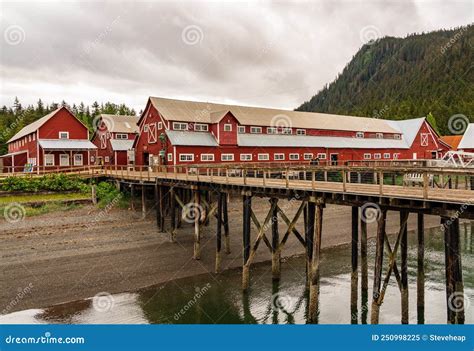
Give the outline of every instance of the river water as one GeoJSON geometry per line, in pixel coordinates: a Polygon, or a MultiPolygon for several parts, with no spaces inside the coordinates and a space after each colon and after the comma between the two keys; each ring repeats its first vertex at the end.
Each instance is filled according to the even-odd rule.
{"type": "MultiPolygon", "coordinates": [[[[129,323],[133,324],[154,323],[259,323],[301,324],[306,322],[308,300],[305,279],[304,259],[299,256],[285,260],[282,264],[282,274],[280,283],[273,283],[271,277],[271,265],[267,263],[254,265],[251,270],[251,290],[244,295],[241,291],[241,279],[240,270],[231,270],[218,275],[205,275],[177,280],[131,293],[109,295],[105,293],[92,298],[46,308],[26,310],[0,316],[0,323],[129,323]]],[[[351,314],[360,323],[370,322],[370,303],[375,245],[373,240],[368,241],[369,271],[369,308],[361,307],[360,294],[358,313],[350,310],[350,280],[351,262],[350,249],[348,245],[323,250],[321,266],[320,304],[319,323],[344,324],[351,322],[351,314]]],[[[425,270],[426,274],[425,297],[425,324],[446,323],[446,301],[444,263],[444,245],[442,232],[437,228],[425,232],[425,270]]],[[[466,323],[473,324],[474,286],[474,265],[472,241],[474,233],[469,225],[461,225],[461,242],[465,300],[466,323]]],[[[393,275],[380,311],[380,323],[400,323],[401,299],[393,275]]],[[[416,308],[416,234],[409,232],[409,299],[410,323],[419,323],[416,308]]],[[[396,238],[391,237],[392,244],[396,238]]]]}

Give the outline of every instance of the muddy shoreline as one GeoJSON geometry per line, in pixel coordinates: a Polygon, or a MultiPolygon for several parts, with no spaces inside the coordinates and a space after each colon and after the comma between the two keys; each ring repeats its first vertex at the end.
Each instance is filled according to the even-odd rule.
{"type": "MultiPolygon", "coordinates": [[[[56,212],[26,219],[13,225],[0,219],[0,269],[2,273],[0,293],[0,313],[11,312],[32,308],[39,308],[90,297],[100,292],[116,293],[136,290],[153,285],[171,282],[176,279],[205,274],[209,274],[216,279],[214,272],[215,256],[215,220],[213,219],[208,227],[203,227],[201,261],[193,260],[193,226],[185,223],[178,233],[176,243],[170,242],[167,234],[157,232],[154,211],[151,207],[146,218],[141,218],[141,213],[127,210],[112,210],[105,215],[90,205],[79,209],[63,212],[56,212]],[[27,293],[22,293],[27,288],[27,293]]],[[[351,238],[351,207],[329,206],[324,210],[322,249],[350,243],[351,238]]],[[[240,267],[242,260],[241,215],[242,205],[239,199],[232,199],[229,205],[230,237],[231,254],[222,256],[222,270],[240,267]]],[[[282,257],[288,257],[304,253],[304,248],[292,234],[283,250],[282,257]]],[[[268,209],[268,202],[262,199],[254,199],[254,207],[257,217],[262,220],[268,209]]],[[[399,218],[395,212],[389,212],[386,231],[390,234],[398,231],[399,218]]],[[[271,259],[266,246],[260,246],[254,262],[264,262],[271,259]]],[[[426,228],[439,226],[439,218],[426,216],[426,228]]],[[[281,202],[289,216],[297,211],[295,204],[281,202]]],[[[408,230],[416,229],[416,216],[411,215],[408,230]]],[[[375,224],[369,224],[369,238],[375,235],[375,224]]],[[[303,232],[301,219],[297,228],[303,232]]],[[[280,223],[282,233],[287,227],[280,223]]],[[[256,235],[253,227],[252,234],[256,235]]]]}

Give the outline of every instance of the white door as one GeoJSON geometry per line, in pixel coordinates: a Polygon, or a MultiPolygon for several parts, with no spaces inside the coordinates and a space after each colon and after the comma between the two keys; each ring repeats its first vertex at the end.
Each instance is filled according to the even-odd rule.
{"type": "Polygon", "coordinates": [[[417,152],[413,153],[413,157],[412,157],[415,161],[417,158],[417,153],[415,153],[417,152]]]}
{"type": "Polygon", "coordinates": [[[61,154],[60,157],[60,166],[68,166],[70,165],[70,161],[69,156],[68,154],[61,154]]]}
{"type": "Polygon", "coordinates": [[[83,166],[83,155],[81,154],[74,154],[74,166],[83,166]]]}

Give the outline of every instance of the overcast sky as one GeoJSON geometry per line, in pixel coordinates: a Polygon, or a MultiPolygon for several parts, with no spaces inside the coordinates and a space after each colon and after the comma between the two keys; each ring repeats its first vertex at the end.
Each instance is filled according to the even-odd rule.
{"type": "Polygon", "coordinates": [[[10,106],[17,95],[23,103],[34,103],[40,97],[46,102],[66,100],[70,103],[101,101],[123,102],[138,109],[143,108],[149,95],[156,96],[293,109],[334,79],[365,41],[382,36],[404,36],[409,33],[456,27],[473,22],[473,6],[471,1],[332,1],[299,2],[205,2],[201,1],[173,2],[156,1],[126,2],[2,2],[0,14],[2,36],[0,63],[1,87],[0,104],[10,106]]]}

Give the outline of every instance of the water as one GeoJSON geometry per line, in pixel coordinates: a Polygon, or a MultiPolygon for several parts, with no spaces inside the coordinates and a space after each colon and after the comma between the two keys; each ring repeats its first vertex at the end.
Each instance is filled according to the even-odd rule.
{"type": "MultiPolygon", "coordinates": [[[[0,316],[0,323],[130,323],[134,324],[149,323],[272,323],[297,324],[306,323],[307,309],[307,292],[305,286],[305,266],[303,257],[287,259],[282,264],[282,274],[280,283],[271,283],[271,265],[267,263],[254,265],[251,270],[251,291],[245,295],[241,291],[241,277],[239,269],[228,271],[218,276],[206,275],[177,280],[135,292],[112,295],[106,295],[47,308],[22,311],[0,316]]],[[[323,250],[321,265],[321,286],[319,323],[351,323],[350,298],[350,274],[351,268],[350,246],[345,246],[323,250]]],[[[443,236],[439,229],[426,231],[425,238],[426,251],[425,256],[425,324],[446,323],[446,304],[443,236]]],[[[474,284],[472,240],[473,234],[468,226],[461,225],[461,241],[463,273],[466,301],[466,323],[473,323],[474,284]]],[[[401,311],[400,294],[393,275],[380,311],[380,323],[400,323],[401,311]]],[[[417,323],[416,306],[416,239],[414,233],[409,233],[409,299],[410,323],[417,323]]],[[[372,272],[375,247],[373,240],[369,240],[369,296],[371,296],[372,272]]],[[[370,312],[361,307],[359,290],[359,311],[356,315],[359,323],[370,321],[370,312]]]]}

